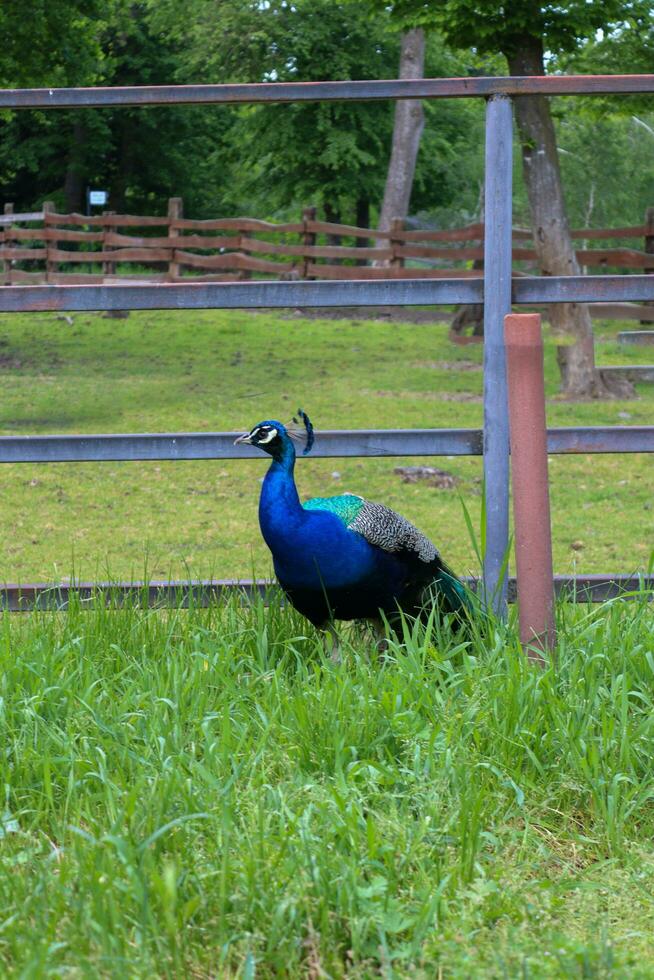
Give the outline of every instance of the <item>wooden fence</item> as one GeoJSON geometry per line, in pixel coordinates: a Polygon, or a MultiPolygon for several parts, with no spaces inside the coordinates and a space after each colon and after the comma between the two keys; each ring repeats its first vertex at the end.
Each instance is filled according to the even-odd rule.
{"type": "MultiPolygon", "coordinates": [[[[0,282],[5,284],[50,283],[99,283],[130,279],[153,282],[224,281],[243,279],[299,279],[478,278],[483,276],[483,223],[447,230],[412,230],[396,219],[387,232],[317,220],[315,208],[305,208],[300,221],[277,224],[249,217],[200,220],[184,218],[181,199],[170,199],[166,216],[139,216],[106,212],[101,215],[59,214],[46,202],[43,212],[12,215],[12,205],[5,205],[5,216],[0,218],[0,282]]],[[[597,229],[573,229],[572,238],[582,243],[576,254],[584,271],[633,271],[654,273],[654,208],[648,208],[644,225],[597,229]],[[605,242],[617,239],[621,244],[588,247],[590,242],[605,242]],[[624,246],[624,240],[638,240],[639,248],[624,246]]],[[[535,271],[536,255],[529,230],[513,229],[513,260],[524,271],[535,271]]]]}

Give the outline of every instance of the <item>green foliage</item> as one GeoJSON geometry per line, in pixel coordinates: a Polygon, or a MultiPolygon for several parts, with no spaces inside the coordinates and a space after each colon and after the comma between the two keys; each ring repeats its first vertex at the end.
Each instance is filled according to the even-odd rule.
{"type": "Polygon", "coordinates": [[[119,0],[111,0],[104,4],[97,0],[4,0],[0,7],[0,34],[2,41],[0,48],[0,84],[4,87],[81,85],[90,84],[99,76],[102,52],[98,36],[98,18],[101,11],[113,10],[119,0]]]}
{"type": "MultiPolygon", "coordinates": [[[[557,137],[569,219],[573,227],[614,227],[643,223],[646,208],[653,206],[654,194],[654,113],[650,112],[639,115],[624,113],[621,99],[613,99],[600,116],[592,101],[587,110],[578,105],[563,106],[557,124],[557,137]]],[[[642,249],[643,241],[633,240],[623,242],[629,247],[642,249]]]]}
{"type": "MultiPolygon", "coordinates": [[[[208,192],[205,160],[224,138],[227,117],[218,110],[189,107],[160,107],[145,109],[130,108],[52,112],[23,111],[3,114],[0,120],[0,193],[4,199],[13,201],[19,209],[39,206],[44,199],[51,199],[63,210],[83,208],[87,185],[109,188],[109,206],[115,210],[158,211],[167,198],[182,193],[194,214],[215,213],[217,204],[208,192]]],[[[115,85],[165,84],[174,81],[180,70],[176,45],[151,28],[144,1],[117,0],[102,7],[102,15],[56,28],[51,25],[50,45],[55,52],[68,51],[70,36],[83,51],[72,57],[69,74],[58,68],[56,56],[41,76],[33,66],[30,84],[65,85],[92,84],[115,85]]]]}
{"type": "Polygon", "coordinates": [[[654,872],[651,746],[654,735],[652,605],[643,599],[589,610],[559,609],[558,663],[541,671],[524,663],[513,624],[465,642],[442,630],[411,629],[380,658],[367,637],[348,632],[342,665],[331,664],[313,630],[271,594],[269,607],[232,601],[210,609],[160,611],[100,606],[0,619],[0,691],[4,745],[0,761],[0,972],[7,976],[258,977],[449,977],[650,977],[654,968],[651,946],[654,872]]]}
{"type": "MultiPolygon", "coordinates": [[[[486,0],[481,4],[473,0],[445,0],[437,4],[421,0],[394,0],[391,6],[393,16],[404,25],[419,25],[440,29],[452,44],[460,48],[472,47],[480,52],[503,53],[509,57],[533,40],[542,41],[546,49],[556,54],[576,49],[583,40],[594,36],[596,31],[620,25],[638,8],[651,8],[651,2],[633,3],[628,0],[569,0],[565,2],[542,3],[538,0],[511,0],[510,4],[501,0],[486,0]]],[[[372,0],[377,5],[389,6],[382,0],[372,0]]]]}
{"type": "MultiPolygon", "coordinates": [[[[234,175],[244,208],[270,215],[301,203],[327,206],[329,213],[353,219],[357,202],[376,205],[382,198],[393,125],[392,103],[302,103],[279,106],[263,105],[234,110],[227,157],[223,148],[213,155],[217,171],[227,168],[234,175]]],[[[335,0],[300,0],[292,5],[280,0],[265,4],[224,3],[217,7],[198,0],[194,8],[194,26],[184,54],[198,80],[251,81],[321,81],[396,77],[399,56],[399,37],[384,9],[372,14],[368,7],[335,0]]],[[[459,175],[453,163],[480,115],[480,106],[432,104],[428,107],[430,135],[419,158],[413,205],[416,210],[442,203],[455,197],[459,175]]],[[[426,55],[426,73],[432,76],[455,75],[462,71],[461,59],[435,36],[430,39],[426,55]]],[[[174,31],[176,7],[154,7],[155,23],[174,31]]]]}
{"type": "MultiPolygon", "coordinates": [[[[503,73],[507,38],[528,29],[544,32],[552,67],[581,71],[648,71],[652,56],[651,0],[622,4],[541,4],[513,3],[506,17],[500,3],[473,4],[467,0],[436,5],[400,0],[395,4],[316,0],[258,2],[190,0],[115,0],[105,3],[11,2],[1,5],[0,21],[6,41],[0,54],[0,75],[6,85],[140,84],[396,77],[399,54],[398,29],[415,18],[429,27],[425,72],[432,76],[503,73]]],[[[22,211],[51,198],[59,208],[80,207],[87,185],[108,187],[112,209],[160,213],[169,196],[183,196],[188,214],[203,217],[241,213],[264,217],[297,216],[302,206],[317,204],[348,221],[369,211],[371,225],[383,191],[393,123],[392,103],[304,104],[273,106],[170,107],[48,113],[26,111],[0,114],[0,196],[22,211]]],[[[614,117],[628,112],[649,126],[645,99],[553,101],[566,147],[580,162],[562,160],[571,215],[586,214],[589,199],[582,172],[610,154],[604,177],[598,172],[592,182],[616,224],[639,219],[649,173],[643,144],[649,139],[645,126],[614,117]],[[621,173],[643,175],[630,198],[621,173]],[[612,120],[596,130],[591,120],[609,113],[612,120]],[[603,193],[613,174],[620,194],[603,193]]],[[[410,209],[443,226],[460,224],[478,216],[483,163],[483,104],[477,100],[433,100],[425,103],[425,125],[410,209]]],[[[525,210],[518,177],[516,212],[525,210]]]]}

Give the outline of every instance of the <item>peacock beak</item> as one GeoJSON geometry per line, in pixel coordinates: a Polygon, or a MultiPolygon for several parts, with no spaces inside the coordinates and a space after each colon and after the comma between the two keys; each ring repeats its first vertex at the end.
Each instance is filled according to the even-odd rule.
{"type": "Polygon", "coordinates": [[[234,441],[234,445],[241,444],[252,444],[251,433],[247,432],[240,436],[234,441]]]}

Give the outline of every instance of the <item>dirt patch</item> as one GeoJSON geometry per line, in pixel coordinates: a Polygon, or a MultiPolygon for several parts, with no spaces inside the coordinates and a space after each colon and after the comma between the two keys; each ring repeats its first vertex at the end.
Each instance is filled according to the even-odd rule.
{"type": "Polygon", "coordinates": [[[482,371],[482,365],[474,361],[468,360],[461,360],[459,361],[417,361],[413,363],[416,367],[447,371],[482,371]]]}
{"type": "Polygon", "coordinates": [[[2,428],[12,430],[24,430],[50,428],[67,428],[75,423],[75,417],[71,416],[49,416],[47,417],[35,417],[13,418],[7,419],[2,422],[2,428]]]}
{"type": "MultiPolygon", "coordinates": [[[[481,395],[464,392],[450,392],[446,391],[430,392],[421,392],[407,391],[401,392],[382,390],[378,390],[371,393],[375,397],[384,398],[392,398],[400,400],[406,400],[421,401],[481,403],[483,399],[481,395]]],[[[362,393],[368,395],[370,392],[364,389],[362,393]]]]}
{"type": "Polygon", "coordinates": [[[481,395],[464,392],[441,392],[437,394],[437,400],[453,402],[480,403],[484,400],[481,395]]]}
{"type": "Polygon", "coordinates": [[[25,356],[18,353],[14,353],[7,351],[8,345],[7,341],[0,338],[0,372],[5,372],[7,373],[15,371],[34,370],[38,369],[40,364],[49,370],[58,368],[62,365],[63,361],[58,355],[49,350],[46,345],[42,345],[41,351],[45,354],[45,362],[34,358],[25,356]]]}
{"type": "MultiPolygon", "coordinates": [[[[355,321],[372,320],[419,324],[450,323],[455,314],[438,309],[419,309],[400,307],[334,307],[321,309],[317,308],[297,308],[281,314],[283,318],[351,320],[355,321]]],[[[280,310],[257,310],[252,313],[273,313],[280,315],[280,310]]]]}
{"type": "Polygon", "coordinates": [[[436,487],[440,489],[455,489],[460,482],[459,478],[448,472],[435,467],[423,466],[394,467],[393,473],[401,477],[403,483],[415,483],[422,482],[430,486],[436,487]]]}
{"type": "Polygon", "coordinates": [[[5,354],[0,352],[0,372],[9,372],[23,369],[32,366],[30,362],[10,354],[5,354]]]}

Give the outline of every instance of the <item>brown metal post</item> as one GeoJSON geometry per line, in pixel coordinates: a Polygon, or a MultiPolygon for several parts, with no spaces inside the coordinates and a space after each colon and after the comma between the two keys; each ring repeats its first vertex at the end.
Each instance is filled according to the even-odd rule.
{"type": "MultiPolygon", "coordinates": [[[[178,197],[168,199],[168,217],[170,221],[168,228],[168,233],[169,237],[177,237],[180,233],[180,229],[174,228],[174,220],[183,218],[183,199],[178,197]]],[[[175,282],[180,276],[180,264],[174,260],[176,256],[176,249],[171,252],[171,260],[168,265],[168,281],[175,282]]]]}
{"type": "Polygon", "coordinates": [[[553,650],[556,642],[554,619],[554,599],[548,474],[541,318],[539,314],[509,314],[504,317],[504,328],[507,363],[511,464],[520,637],[530,659],[543,664],[542,650],[553,650]]]}

